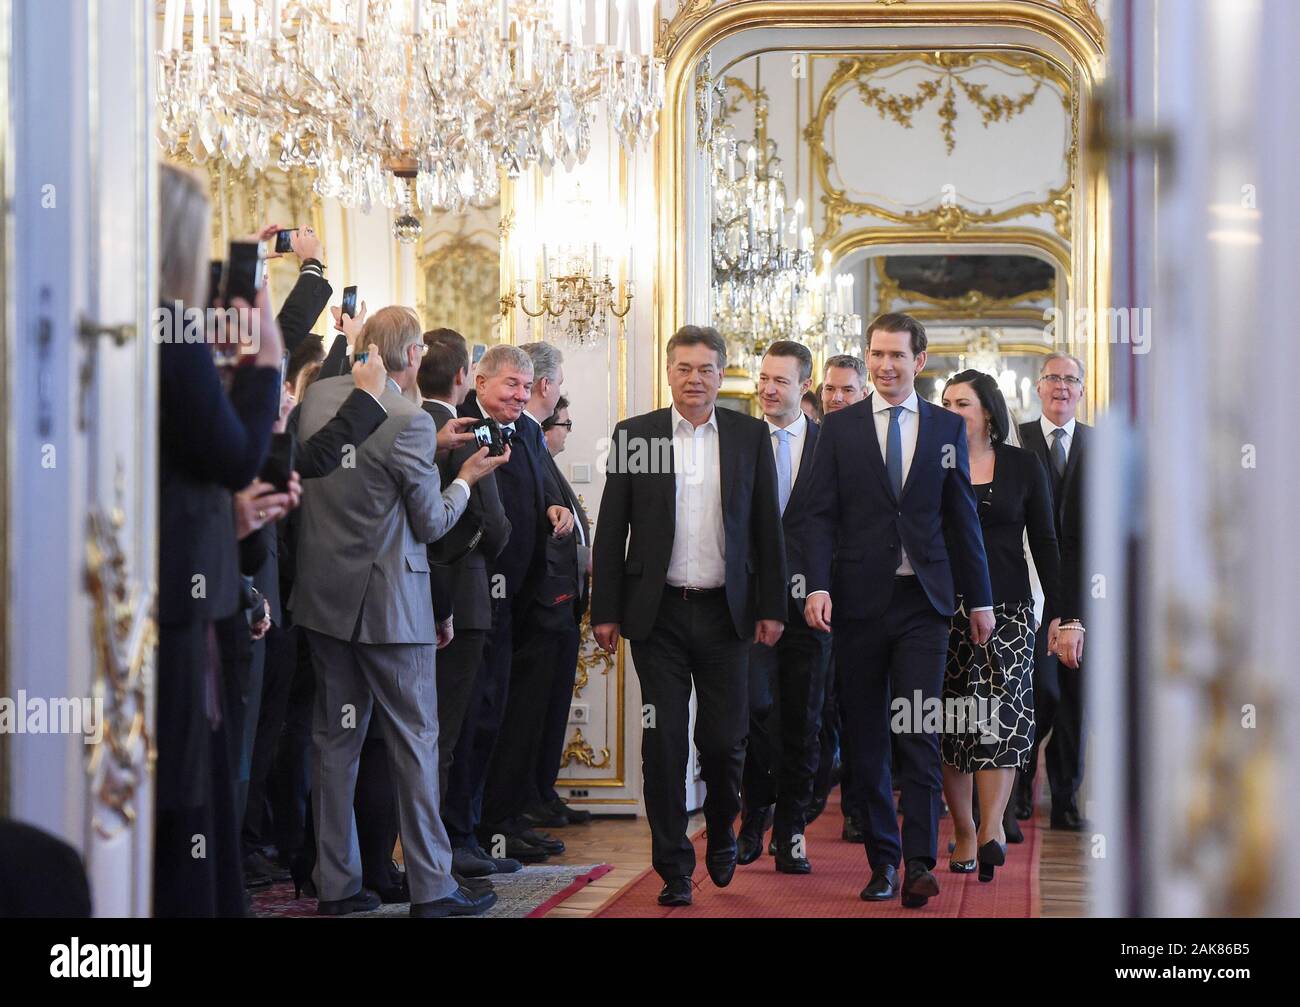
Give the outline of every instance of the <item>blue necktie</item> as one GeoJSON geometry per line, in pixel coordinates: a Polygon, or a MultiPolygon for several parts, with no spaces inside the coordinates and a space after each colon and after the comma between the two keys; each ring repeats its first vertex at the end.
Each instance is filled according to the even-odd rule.
{"type": "Polygon", "coordinates": [[[885,458],[887,474],[896,500],[901,500],[903,477],[901,434],[899,416],[903,410],[903,406],[893,406],[889,408],[890,415],[887,436],[885,458]]]}
{"type": "Polygon", "coordinates": [[[773,432],[777,439],[776,458],[777,484],[780,509],[782,514],[786,508],[792,489],[792,468],[789,439],[791,434],[785,429],[779,429],[773,432]]]}

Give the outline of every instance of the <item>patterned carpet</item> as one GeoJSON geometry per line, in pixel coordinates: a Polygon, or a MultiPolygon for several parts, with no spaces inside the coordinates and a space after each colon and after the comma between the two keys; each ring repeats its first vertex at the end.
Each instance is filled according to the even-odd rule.
{"type": "MultiPolygon", "coordinates": [[[[491,879],[499,900],[488,912],[477,918],[518,918],[541,917],[554,906],[611,870],[610,865],[542,865],[527,868],[514,874],[495,876],[491,879]]],[[[319,917],[316,912],[316,900],[305,896],[295,900],[291,882],[270,887],[252,894],[253,914],[258,917],[275,918],[309,917],[327,919],[332,917],[319,917]]],[[[349,914],[346,918],[405,918],[409,916],[409,904],[383,905],[373,912],[349,914]]]]}
{"type": "Polygon", "coordinates": [[[939,863],[934,871],[942,891],[921,910],[903,909],[898,898],[888,902],[867,903],[857,897],[871,876],[863,846],[841,841],[842,818],[836,790],[825,812],[808,829],[808,856],[814,868],[809,876],[778,875],[770,855],[738,869],[728,888],[716,889],[704,868],[704,830],[694,837],[698,865],[693,877],[694,903],[691,907],[663,908],[655,902],[663,881],[651,870],[630,884],[595,915],[604,918],[859,918],[1034,917],[1040,915],[1038,873],[1042,835],[1034,822],[1021,822],[1026,842],[1008,847],[1007,861],[990,884],[980,884],[975,874],[951,874],[947,868],[947,845],[952,836],[951,818],[940,820],[939,863]]]}

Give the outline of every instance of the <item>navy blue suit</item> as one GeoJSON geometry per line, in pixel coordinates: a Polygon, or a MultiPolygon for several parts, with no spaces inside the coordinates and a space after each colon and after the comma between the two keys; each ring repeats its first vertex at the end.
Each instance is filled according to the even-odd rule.
{"type": "Polygon", "coordinates": [[[916,858],[934,866],[941,787],[939,731],[921,715],[940,700],[950,622],[959,588],[969,608],[993,605],[975,495],[971,487],[964,422],[960,417],[918,398],[916,449],[898,500],[890,484],[875,427],[874,396],[825,417],[814,457],[807,501],[793,518],[792,572],[805,574],[808,594],[829,589],[832,601],[833,652],[851,772],[847,804],[865,817],[867,855],[874,870],[916,858]],[[890,760],[891,714],[896,698],[907,703],[897,721],[903,824],[901,843],[893,798],[890,760]],[[895,576],[905,548],[915,576],[895,576]]]}

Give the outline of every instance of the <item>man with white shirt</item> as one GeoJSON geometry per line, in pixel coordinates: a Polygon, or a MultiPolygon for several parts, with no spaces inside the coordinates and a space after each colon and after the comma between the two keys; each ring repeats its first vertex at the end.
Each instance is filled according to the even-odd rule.
{"type": "Polygon", "coordinates": [[[940,891],[935,877],[941,785],[939,718],[925,718],[925,711],[940,702],[949,635],[958,587],[970,612],[973,643],[983,646],[994,628],[990,582],[969,468],[963,419],[918,398],[913,383],[925,365],[927,340],[923,325],[906,314],[884,314],[867,329],[867,361],[875,391],[864,400],[825,417],[813,463],[807,505],[795,516],[791,534],[794,575],[807,578],[806,623],[830,632],[834,604],[834,657],[846,751],[852,762],[849,801],[864,818],[871,880],[860,894],[864,900],[887,900],[898,894],[897,864],[904,861],[903,906],[918,909],[940,891]],[[897,734],[903,828],[900,840],[891,769],[891,730],[897,734]]]}
{"type": "MultiPolygon", "coordinates": [[[[802,618],[805,595],[801,581],[791,582],[787,626],[775,647],[754,643],[749,654],[750,722],[742,791],[744,809],[738,844],[738,864],[752,863],[762,855],[766,827],[772,823],[777,872],[792,874],[810,874],[804,834],[819,757],[818,737],[830,651],[830,634],[809,627],[802,618]]],[[[779,502],[786,527],[804,505],[818,432],[799,406],[812,381],[812,357],[808,348],[796,342],[780,339],[769,346],[761,362],[757,388],[775,464],[779,502]]]]}
{"type": "Polygon", "coordinates": [[[642,692],[644,796],[652,837],[652,864],[665,883],[659,897],[660,905],[690,905],[695,853],[687,834],[686,778],[690,753],[689,706],[693,684],[698,703],[694,736],[707,793],[704,810],[708,831],[705,866],[717,887],[729,885],[737,863],[735,833],[748,723],[747,653],[752,642],[776,645],[787,617],[785,558],[774,460],[766,424],[736,411],[714,408],[726,362],[726,343],[714,328],[687,325],[667,342],[667,374],[673,405],[619,422],[613,434],[594,545],[591,623],[597,644],[613,654],[621,634],[629,640],[642,692]]]}
{"type": "Polygon", "coordinates": [[[1084,368],[1082,360],[1060,351],[1045,357],[1037,385],[1043,415],[1020,426],[1022,445],[1037,454],[1048,472],[1056,531],[1061,550],[1061,613],[1043,612],[1044,625],[1060,615],[1060,629],[1053,639],[1041,633],[1035,659],[1034,682],[1035,740],[1027,770],[1019,775],[1012,805],[1017,818],[1029,819],[1033,812],[1033,781],[1040,747],[1047,738],[1047,773],[1052,796],[1051,827],[1076,832],[1087,827],[1077,808],[1077,791],[1083,779],[1083,686],[1080,668],[1084,642],[1081,593],[1082,513],[1089,428],[1074,416],[1084,391],[1084,368]]]}

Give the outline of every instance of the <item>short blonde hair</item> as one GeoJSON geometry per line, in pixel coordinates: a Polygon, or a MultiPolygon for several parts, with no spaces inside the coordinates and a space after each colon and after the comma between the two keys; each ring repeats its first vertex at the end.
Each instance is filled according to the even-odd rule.
{"type": "Polygon", "coordinates": [[[206,252],[210,244],[210,205],[207,193],[208,181],[201,173],[164,162],[160,165],[159,188],[159,299],[165,303],[180,301],[184,305],[202,308],[207,306],[209,272],[206,252]]]}
{"type": "Polygon", "coordinates": [[[366,320],[359,339],[360,345],[354,349],[364,350],[372,343],[376,345],[386,369],[393,374],[407,369],[407,349],[413,345],[422,345],[423,339],[420,321],[411,309],[399,306],[387,306],[366,320]]]}

